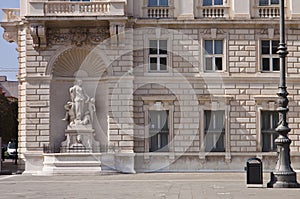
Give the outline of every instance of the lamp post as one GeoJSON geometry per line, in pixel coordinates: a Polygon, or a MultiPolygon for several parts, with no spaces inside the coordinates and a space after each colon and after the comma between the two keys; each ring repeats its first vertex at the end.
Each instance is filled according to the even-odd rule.
{"type": "Polygon", "coordinates": [[[288,104],[288,94],[286,84],[286,74],[285,59],[288,53],[285,42],[285,19],[284,0],[280,0],[280,43],[278,48],[278,52],[280,59],[280,82],[278,96],[278,102],[279,122],[278,126],[276,130],[279,134],[278,138],[275,141],[277,148],[277,163],[275,169],[271,174],[271,181],[266,185],[270,188],[299,188],[300,186],[297,182],[296,174],[291,167],[290,154],[290,147],[291,141],[288,137],[288,133],[292,130],[288,126],[287,120],[288,104]]]}

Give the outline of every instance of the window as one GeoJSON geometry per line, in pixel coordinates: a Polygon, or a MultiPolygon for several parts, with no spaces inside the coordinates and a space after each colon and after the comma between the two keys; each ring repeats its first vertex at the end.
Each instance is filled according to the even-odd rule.
{"type": "Polygon", "coordinates": [[[168,6],[168,0],[149,0],[148,4],[150,7],[153,6],[168,6]]]}
{"type": "Polygon", "coordinates": [[[208,152],[225,152],[225,119],[224,121],[225,115],[225,111],[206,111],[204,112],[205,122],[205,151],[208,152]]]}
{"type": "Polygon", "coordinates": [[[223,0],[203,0],[203,6],[207,6],[218,5],[223,5],[223,0]]]}
{"type": "Polygon", "coordinates": [[[279,118],[278,113],[279,112],[273,111],[262,111],[261,114],[261,124],[262,142],[262,151],[265,152],[276,151],[276,147],[275,140],[278,136],[278,134],[275,130],[275,129],[277,126],[279,118]]]}
{"type": "Polygon", "coordinates": [[[150,135],[149,142],[150,152],[161,151],[168,151],[169,133],[168,121],[169,115],[169,111],[149,111],[149,137],[150,135]]]}
{"type": "Polygon", "coordinates": [[[266,40],[262,40],[261,43],[262,62],[262,71],[279,71],[279,55],[277,54],[279,43],[279,41],[266,40]]]}
{"type": "Polygon", "coordinates": [[[204,43],[204,66],[206,71],[219,71],[223,70],[223,41],[221,40],[205,40],[204,43]]]}
{"type": "Polygon", "coordinates": [[[149,71],[152,72],[166,72],[167,70],[167,56],[168,58],[167,51],[167,40],[150,40],[149,43],[149,71]]]}
{"type": "Polygon", "coordinates": [[[267,6],[277,4],[279,4],[279,0],[260,0],[259,2],[259,6],[267,6]]]}

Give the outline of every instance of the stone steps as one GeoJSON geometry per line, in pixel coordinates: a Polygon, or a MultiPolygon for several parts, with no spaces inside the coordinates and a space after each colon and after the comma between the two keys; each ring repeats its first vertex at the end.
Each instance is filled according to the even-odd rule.
{"type": "Polygon", "coordinates": [[[102,174],[101,164],[100,157],[98,157],[93,154],[88,153],[86,154],[71,154],[65,153],[67,154],[45,154],[44,157],[44,165],[43,170],[40,175],[98,175],[102,174]]]}

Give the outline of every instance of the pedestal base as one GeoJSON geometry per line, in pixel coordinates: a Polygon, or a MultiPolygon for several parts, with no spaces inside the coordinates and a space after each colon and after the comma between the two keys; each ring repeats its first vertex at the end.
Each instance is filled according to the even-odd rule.
{"type": "Polygon", "coordinates": [[[76,125],[78,126],[68,126],[68,127],[65,132],[66,139],[65,141],[61,143],[61,153],[70,152],[74,153],[78,152],[83,153],[91,153],[100,152],[100,146],[99,142],[95,140],[94,135],[94,129],[90,126],[76,125]],[[81,139],[81,141],[79,144],[77,138],[79,135],[81,139]]]}
{"type": "Polygon", "coordinates": [[[267,185],[268,188],[300,188],[300,185],[297,181],[297,176],[295,172],[286,174],[280,174],[275,172],[271,172],[271,180],[267,185]]]}

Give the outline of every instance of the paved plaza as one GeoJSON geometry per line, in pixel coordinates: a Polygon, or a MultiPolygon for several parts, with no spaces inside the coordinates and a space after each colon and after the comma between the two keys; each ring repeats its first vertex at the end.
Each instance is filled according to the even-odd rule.
{"type": "MultiPolygon", "coordinates": [[[[256,198],[263,199],[275,199],[284,197],[286,199],[298,199],[300,194],[300,189],[267,189],[266,184],[270,178],[268,173],[264,174],[264,188],[247,188],[245,183],[246,173],[150,173],[148,174],[134,174],[126,175],[120,174],[96,176],[26,176],[22,175],[0,176],[0,183],[1,191],[0,198],[9,198],[13,199],[18,198],[53,198],[57,199],[64,198],[68,199],[72,198],[87,199],[93,198],[114,199],[200,199],[252,199],[256,198]]],[[[298,181],[300,180],[298,172],[298,181]]]]}

